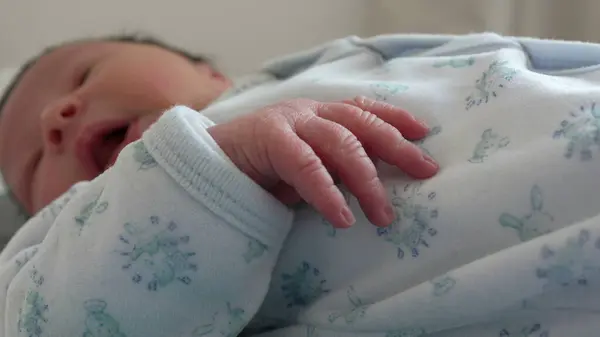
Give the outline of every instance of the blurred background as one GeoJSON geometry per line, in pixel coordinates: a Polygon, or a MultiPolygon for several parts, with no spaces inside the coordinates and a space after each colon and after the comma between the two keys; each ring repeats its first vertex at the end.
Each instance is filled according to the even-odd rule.
{"type": "Polygon", "coordinates": [[[494,31],[503,34],[600,42],[600,1],[594,0],[336,0],[174,0],[170,2],[162,0],[0,0],[0,69],[19,66],[25,59],[37,53],[46,46],[69,39],[110,34],[139,32],[152,34],[178,46],[212,56],[223,69],[233,75],[249,72],[269,58],[310,47],[325,41],[350,35],[366,36],[388,33],[432,33],[455,34],[484,31],[494,31]]]}

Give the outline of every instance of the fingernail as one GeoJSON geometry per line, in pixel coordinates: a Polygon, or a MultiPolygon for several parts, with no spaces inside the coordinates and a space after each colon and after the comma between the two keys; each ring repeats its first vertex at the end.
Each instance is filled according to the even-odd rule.
{"type": "Polygon", "coordinates": [[[345,227],[349,227],[353,225],[355,222],[355,218],[352,213],[348,207],[344,207],[341,212],[342,218],[344,219],[345,223],[345,227]]]}
{"type": "Polygon", "coordinates": [[[383,215],[382,219],[385,219],[385,225],[389,225],[390,224],[395,220],[396,216],[393,209],[391,205],[386,205],[383,210],[383,215]]]}
{"type": "Polygon", "coordinates": [[[428,124],[424,121],[420,120],[416,120],[420,126],[427,130],[429,130],[429,128],[428,124]]]}
{"type": "Polygon", "coordinates": [[[423,154],[423,160],[425,164],[425,167],[428,172],[433,173],[435,172],[439,169],[439,165],[435,162],[435,160],[428,155],[427,154],[423,154]]]}

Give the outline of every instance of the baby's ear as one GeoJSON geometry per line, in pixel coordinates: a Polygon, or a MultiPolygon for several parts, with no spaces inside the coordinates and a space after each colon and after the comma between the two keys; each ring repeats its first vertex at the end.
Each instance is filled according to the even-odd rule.
{"type": "Polygon", "coordinates": [[[208,63],[204,62],[198,62],[194,64],[194,65],[197,71],[201,74],[211,79],[219,81],[226,83],[230,83],[230,81],[222,72],[218,71],[215,67],[208,63]]]}

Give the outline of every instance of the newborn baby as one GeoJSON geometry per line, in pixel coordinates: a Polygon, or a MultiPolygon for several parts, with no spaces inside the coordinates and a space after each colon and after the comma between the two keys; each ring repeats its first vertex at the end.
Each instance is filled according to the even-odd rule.
{"type": "Polygon", "coordinates": [[[205,62],[194,67],[179,55],[135,44],[93,42],[63,46],[42,57],[24,75],[7,100],[0,123],[0,163],[14,194],[34,216],[14,237],[0,257],[0,283],[5,285],[2,328],[9,335],[58,336],[336,336],[595,336],[598,326],[595,317],[599,263],[598,178],[599,112],[594,99],[600,94],[595,63],[600,54],[599,45],[498,37],[491,33],[462,36],[382,36],[369,39],[347,38],[270,63],[260,72],[226,90],[228,81],[205,62]],[[117,122],[86,129],[109,116],[117,122]],[[327,171],[343,182],[338,191],[327,171]],[[306,200],[293,208],[294,218],[284,205],[306,200]],[[415,120],[394,105],[414,113],[415,120]]]}

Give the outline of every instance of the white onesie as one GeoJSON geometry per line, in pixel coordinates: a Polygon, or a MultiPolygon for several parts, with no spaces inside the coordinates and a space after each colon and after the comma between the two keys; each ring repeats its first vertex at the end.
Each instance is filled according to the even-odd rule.
{"type": "Polygon", "coordinates": [[[431,135],[418,144],[441,164],[441,172],[430,180],[415,181],[383,163],[378,167],[398,217],[388,229],[372,226],[360,211],[356,199],[343,189],[358,222],[348,230],[336,230],[308,205],[290,211],[233,167],[204,129],[212,123],[198,113],[183,107],[172,108],[135,143],[123,150],[115,166],[91,182],[82,182],[36,215],[15,235],[0,257],[0,336],[168,337],[231,336],[382,337],[596,337],[600,328],[600,131],[600,68],[584,57],[600,52],[599,45],[507,38],[488,33],[463,36],[384,36],[364,40],[351,37],[273,63],[202,113],[217,124],[285,99],[304,97],[324,101],[335,101],[364,95],[402,107],[432,125],[431,135]]]}

